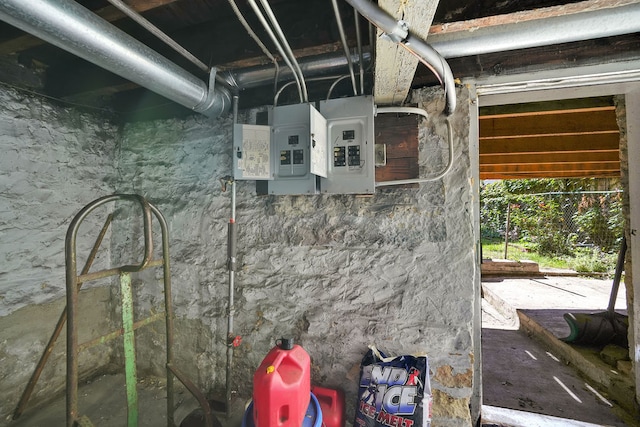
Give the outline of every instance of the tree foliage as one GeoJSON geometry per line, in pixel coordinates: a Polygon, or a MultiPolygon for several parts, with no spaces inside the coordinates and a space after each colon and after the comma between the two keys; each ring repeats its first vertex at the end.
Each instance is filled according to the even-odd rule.
{"type": "Polygon", "coordinates": [[[507,213],[510,212],[509,237],[511,241],[520,241],[539,253],[546,255],[571,255],[578,246],[594,246],[605,252],[616,251],[621,237],[623,220],[621,193],[594,193],[593,190],[606,190],[617,189],[618,181],[589,179],[526,179],[497,181],[481,186],[481,214],[482,234],[484,238],[504,238],[506,232],[507,213]]]}

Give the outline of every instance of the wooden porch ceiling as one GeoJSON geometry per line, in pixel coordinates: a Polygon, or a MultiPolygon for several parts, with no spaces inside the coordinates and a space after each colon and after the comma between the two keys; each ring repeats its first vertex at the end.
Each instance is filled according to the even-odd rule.
{"type": "Polygon", "coordinates": [[[565,107],[555,105],[554,109],[537,109],[548,108],[548,104],[531,105],[523,111],[505,111],[508,107],[484,109],[480,117],[480,179],[613,177],[620,176],[619,143],[620,134],[616,119],[615,107],[611,99],[595,99],[585,104],[607,104],[582,106],[575,102],[565,107]]]}

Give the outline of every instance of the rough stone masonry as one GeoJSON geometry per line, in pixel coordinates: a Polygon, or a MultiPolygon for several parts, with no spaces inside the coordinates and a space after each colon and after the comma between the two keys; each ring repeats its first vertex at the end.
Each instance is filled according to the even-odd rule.
{"type": "MultiPolygon", "coordinates": [[[[383,188],[370,198],[350,196],[256,196],[254,182],[237,183],[238,256],[241,269],[236,276],[235,334],[242,336],[242,344],[235,349],[232,384],[239,398],[250,398],[252,374],[277,338],[289,335],[305,348],[312,358],[312,383],[328,387],[342,387],[347,393],[347,423],[353,420],[359,362],[371,343],[390,354],[427,353],[430,360],[434,426],[471,426],[470,402],[473,398],[474,360],[479,343],[474,342],[474,311],[479,301],[474,251],[472,178],[469,156],[469,93],[463,86],[458,89],[459,106],[454,118],[454,167],[444,178],[412,188],[383,188]]],[[[68,196],[74,209],[112,191],[144,195],[163,212],[169,224],[173,290],[176,319],[176,363],[204,390],[220,394],[225,382],[227,310],[226,228],[230,211],[230,195],[221,191],[220,178],[231,173],[231,118],[211,120],[196,115],[190,118],[128,124],[108,138],[110,146],[99,160],[79,161],[85,169],[95,168],[95,181],[108,183],[102,188],[74,192],[68,196]]],[[[427,110],[431,117],[420,125],[421,176],[442,170],[447,158],[446,126],[440,116],[443,99],[438,89],[416,91],[411,100],[427,110]]],[[[137,339],[140,369],[147,374],[163,374],[163,328],[152,328],[137,339]]],[[[135,277],[136,307],[139,316],[159,310],[162,299],[160,272],[148,272],[135,277]]],[[[110,261],[116,266],[134,254],[139,240],[132,238],[132,227],[116,226],[110,237],[110,261]]],[[[33,356],[10,374],[0,363],[0,378],[19,376],[18,387],[27,380],[34,363],[33,356]]],[[[8,236],[15,235],[22,226],[15,207],[12,222],[1,217],[8,236]]],[[[3,416],[18,399],[1,386],[3,416]]],[[[63,231],[70,217],[49,212],[63,231]]],[[[27,253],[36,253],[42,243],[32,234],[27,253]]],[[[82,116],[83,126],[99,126],[100,117],[82,116]]],[[[20,283],[4,282],[3,294],[14,294],[20,283]]],[[[60,279],[64,272],[58,257],[52,270],[60,279]]],[[[53,301],[65,297],[61,286],[46,301],[53,301]]],[[[12,323],[14,312],[8,304],[3,322],[12,323]]],[[[30,120],[47,122],[47,118],[31,112],[30,120]]],[[[85,127],[74,131],[88,139],[85,127]]],[[[244,112],[243,119],[250,122],[253,112],[244,112]]],[[[27,266],[37,270],[39,262],[35,259],[27,266]]],[[[15,335],[10,346],[23,345],[15,335]]],[[[2,182],[12,182],[2,169],[2,182]]],[[[44,302],[26,299],[30,306],[44,302]]],[[[89,143],[82,153],[95,150],[89,143]]],[[[0,338],[3,347],[9,345],[7,338],[0,338]]],[[[50,119],[53,130],[61,125],[50,119]]],[[[69,170],[63,170],[59,177],[62,181],[69,170]]]]}

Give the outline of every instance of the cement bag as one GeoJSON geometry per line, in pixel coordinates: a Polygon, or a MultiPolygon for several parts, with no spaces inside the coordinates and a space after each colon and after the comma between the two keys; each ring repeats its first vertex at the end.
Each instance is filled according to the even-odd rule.
{"type": "Polygon", "coordinates": [[[372,345],[361,361],[359,386],[354,427],[431,427],[431,392],[428,372],[429,372],[427,356],[409,356],[387,357],[372,345]]]}

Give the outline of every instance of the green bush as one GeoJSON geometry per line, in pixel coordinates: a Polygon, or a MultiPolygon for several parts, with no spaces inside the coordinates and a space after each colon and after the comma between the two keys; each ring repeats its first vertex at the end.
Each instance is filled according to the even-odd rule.
{"type": "Polygon", "coordinates": [[[532,179],[528,180],[507,180],[492,182],[481,187],[481,233],[483,240],[505,239],[508,209],[510,213],[509,242],[516,242],[522,247],[548,257],[576,257],[576,269],[580,271],[607,271],[610,260],[604,255],[618,253],[623,228],[622,193],[596,193],[591,190],[604,187],[617,188],[618,183],[613,180],[579,179],[532,179]],[[582,251],[584,247],[592,248],[589,252],[582,251]]]}

